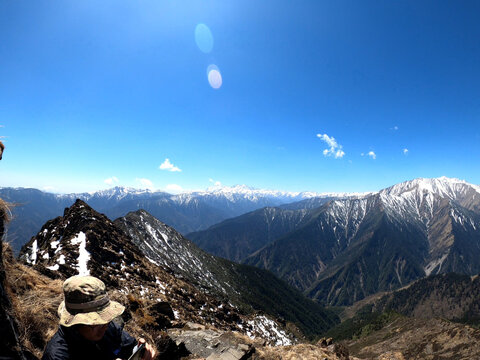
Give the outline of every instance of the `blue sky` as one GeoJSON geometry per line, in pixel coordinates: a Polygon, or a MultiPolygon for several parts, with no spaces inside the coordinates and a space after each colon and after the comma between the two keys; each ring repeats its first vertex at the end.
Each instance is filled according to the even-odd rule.
{"type": "Polygon", "coordinates": [[[0,186],[34,187],[57,192],[91,191],[118,185],[176,191],[206,188],[217,182],[226,185],[244,184],[258,188],[298,191],[371,191],[417,177],[456,177],[480,185],[480,21],[480,1],[222,1],[64,1],[0,1],[0,133],[7,149],[0,164],[0,186]]]}

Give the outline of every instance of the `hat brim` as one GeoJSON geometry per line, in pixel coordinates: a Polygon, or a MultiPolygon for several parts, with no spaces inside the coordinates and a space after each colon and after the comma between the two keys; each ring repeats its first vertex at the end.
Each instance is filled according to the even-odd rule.
{"type": "Polygon", "coordinates": [[[62,301],[58,309],[58,313],[60,318],[59,323],[63,326],[68,327],[79,324],[90,325],[103,325],[108,323],[118,316],[124,313],[125,307],[119,303],[114,301],[110,301],[109,305],[102,310],[98,311],[83,313],[72,314],[66,309],[64,300],[62,301]]]}

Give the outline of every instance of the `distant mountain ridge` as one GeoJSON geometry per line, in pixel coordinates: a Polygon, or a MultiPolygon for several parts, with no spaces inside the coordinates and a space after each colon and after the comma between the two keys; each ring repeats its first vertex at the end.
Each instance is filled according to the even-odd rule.
{"type": "Polygon", "coordinates": [[[13,220],[9,225],[7,239],[16,251],[34,235],[46,221],[63,213],[63,209],[72,205],[77,198],[86,201],[95,209],[105,214],[112,219],[125,215],[129,212],[141,209],[145,209],[157,218],[174,227],[183,233],[204,229],[223,220],[266,206],[275,206],[289,202],[308,198],[312,196],[323,195],[309,192],[288,192],[269,190],[258,190],[249,188],[245,186],[213,187],[206,191],[198,191],[175,195],[169,194],[161,191],[141,190],[132,188],[118,187],[90,193],[66,194],[52,194],[35,189],[17,188],[0,188],[0,197],[7,201],[16,205],[13,209],[13,220]]]}

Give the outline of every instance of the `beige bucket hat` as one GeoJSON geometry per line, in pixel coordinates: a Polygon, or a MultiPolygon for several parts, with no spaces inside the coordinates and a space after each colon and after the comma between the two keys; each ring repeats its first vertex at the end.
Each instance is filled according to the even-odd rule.
{"type": "Polygon", "coordinates": [[[92,325],[102,325],[108,323],[118,316],[122,314],[125,308],[120,303],[110,300],[106,291],[105,284],[97,278],[90,276],[74,276],[67,279],[63,284],[64,298],[58,309],[58,313],[60,318],[60,325],[67,327],[79,324],[92,325]]]}

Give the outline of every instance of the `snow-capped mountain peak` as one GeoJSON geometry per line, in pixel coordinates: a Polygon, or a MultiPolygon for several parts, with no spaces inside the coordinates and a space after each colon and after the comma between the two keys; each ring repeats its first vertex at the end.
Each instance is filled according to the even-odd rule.
{"type": "Polygon", "coordinates": [[[469,188],[475,190],[480,193],[480,187],[475,185],[470,184],[463,180],[443,176],[439,178],[419,178],[397,184],[381,191],[384,194],[394,196],[405,196],[410,192],[414,192],[421,194],[431,193],[452,199],[453,199],[460,195],[464,195],[469,188]]]}

